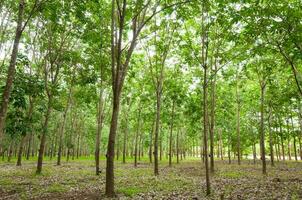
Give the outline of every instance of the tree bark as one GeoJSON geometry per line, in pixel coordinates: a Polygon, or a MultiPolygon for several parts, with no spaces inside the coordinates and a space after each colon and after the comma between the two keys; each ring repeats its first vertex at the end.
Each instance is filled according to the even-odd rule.
{"type": "Polygon", "coordinates": [[[22,136],[19,147],[18,153],[18,157],[16,166],[21,166],[22,155],[23,151],[24,143],[26,138],[26,134],[22,135],[22,136]]]}
{"type": "Polygon", "coordinates": [[[279,118],[279,124],[280,134],[281,146],[282,156],[282,160],[285,161],[285,151],[283,137],[283,133],[281,121],[279,118]]]}
{"type": "Polygon", "coordinates": [[[103,126],[104,114],[104,105],[103,92],[103,88],[101,88],[100,91],[99,101],[98,106],[98,110],[97,125],[96,142],[95,151],[95,155],[96,171],[96,175],[99,175],[100,171],[99,163],[100,161],[100,143],[102,130],[103,126]]]}
{"type": "Polygon", "coordinates": [[[261,85],[261,102],[260,111],[261,115],[260,128],[260,141],[262,164],[262,172],[265,176],[266,174],[266,166],[265,149],[265,140],[264,123],[264,99],[265,87],[266,87],[265,83],[262,82],[261,85]]]}
{"type": "Polygon", "coordinates": [[[177,130],[176,141],[176,152],[177,164],[179,164],[179,129],[177,130]]]}
{"type": "MultiPolygon", "coordinates": [[[[296,147],[297,149],[296,144],[296,137],[295,133],[293,134],[294,146],[294,153],[295,159],[297,162],[298,159],[297,154],[297,150],[296,147]]],[[[291,114],[291,120],[292,130],[294,131],[294,127],[293,118],[291,114]]]]}
{"type": "Polygon", "coordinates": [[[239,94],[238,77],[238,71],[237,74],[237,81],[236,90],[237,106],[237,122],[236,126],[237,138],[237,153],[238,165],[242,164],[241,163],[241,155],[240,138],[240,105],[241,107],[240,103],[239,94]]]}
{"type": "Polygon", "coordinates": [[[59,138],[59,145],[57,159],[57,164],[58,166],[61,165],[61,158],[62,154],[63,142],[65,128],[67,113],[69,109],[69,106],[71,102],[72,92],[72,85],[69,89],[68,100],[67,99],[67,104],[64,110],[62,123],[60,127],[59,138]]]}
{"type": "Polygon", "coordinates": [[[0,109],[0,153],[2,150],[2,139],[4,126],[7,113],[10,96],[15,75],[15,69],[17,56],[19,48],[19,45],[23,30],[24,30],[22,26],[23,22],[24,12],[25,8],[25,4],[24,0],[20,0],[19,3],[18,13],[17,24],[14,41],[12,53],[10,59],[10,63],[9,63],[7,75],[6,82],[2,96],[2,99],[0,109]]]}
{"type": "Polygon", "coordinates": [[[273,139],[271,127],[272,117],[273,117],[272,114],[271,109],[270,107],[270,111],[268,119],[269,131],[269,140],[270,150],[271,166],[275,166],[274,161],[274,154],[273,143],[273,139]]]}
{"type": "Polygon", "coordinates": [[[207,95],[207,81],[206,83],[207,77],[207,68],[205,65],[204,70],[204,74],[203,99],[203,117],[204,139],[204,153],[205,161],[206,179],[206,192],[208,196],[210,193],[210,184],[208,160],[208,140],[207,136],[208,128],[208,118],[207,95]]]}
{"type": "Polygon", "coordinates": [[[172,141],[173,131],[174,119],[175,105],[175,101],[173,100],[172,104],[171,119],[170,131],[169,144],[169,167],[172,167],[172,141]]]}
{"type": "Polygon", "coordinates": [[[32,145],[32,141],[33,133],[30,133],[28,139],[28,146],[26,156],[26,160],[30,160],[29,159],[31,153],[32,145]]]}
{"type": "Polygon", "coordinates": [[[126,114],[125,112],[126,117],[125,121],[126,125],[124,133],[123,142],[123,163],[126,163],[126,158],[127,150],[126,152],[127,144],[128,136],[129,128],[129,124],[128,126],[129,120],[129,115],[131,106],[131,102],[130,101],[132,100],[129,100],[128,104],[128,108],[126,114]]]}
{"type": "Polygon", "coordinates": [[[108,145],[107,150],[106,159],[107,157],[106,174],[106,195],[109,196],[114,196],[114,171],[113,173],[114,165],[114,153],[115,153],[114,149],[116,132],[117,131],[118,119],[119,112],[120,100],[119,95],[116,94],[114,97],[113,102],[113,108],[111,120],[111,124],[110,128],[108,145]]]}
{"type": "Polygon", "coordinates": [[[210,172],[213,173],[214,173],[214,143],[215,125],[215,115],[216,97],[216,93],[215,95],[216,89],[216,75],[215,75],[217,68],[216,60],[215,58],[214,69],[212,69],[213,76],[213,80],[211,82],[211,108],[210,129],[210,156],[211,154],[210,161],[210,172]]]}
{"type": "Polygon", "coordinates": [[[141,103],[139,103],[138,118],[137,130],[135,136],[135,142],[134,157],[134,167],[137,167],[137,162],[138,146],[138,139],[140,130],[141,114],[141,103]]]}
{"type": "Polygon", "coordinates": [[[155,123],[155,119],[152,124],[151,130],[150,133],[150,137],[149,152],[149,162],[152,163],[152,151],[153,139],[153,135],[155,123]]]}
{"type": "Polygon", "coordinates": [[[161,102],[161,91],[159,91],[161,87],[161,85],[160,84],[159,88],[156,93],[157,98],[156,107],[156,116],[155,129],[154,146],[154,173],[156,176],[159,175],[158,164],[158,142],[160,118],[161,102]]]}
{"type": "Polygon", "coordinates": [[[256,164],[257,155],[256,152],[256,145],[254,141],[253,144],[253,163],[256,164]]]}
{"type": "Polygon", "coordinates": [[[288,119],[286,120],[287,124],[287,134],[288,148],[288,157],[290,161],[291,159],[291,145],[290,141],[291,137],[290,139],[290,133],[289,120],[288,119]]]}
{"type": "Polygon", "coordinates": [[[219,138],[220,148],[220,152],[221,160],[225,159],[224,158],[223,144],[222,135],[222,131],[223,130],[219,129],[219,138]]]}
{"type": "Polygon", "coordinates": [[[40,138],[41,136],[40,145],[38,157],[37,168],[36,172],[37,174],[41,174],[42,170],[43,159],[45,147],[46,137],[48,126],[48,124],[52,108],[52,96],[48,96],[48,101],[47,110],[46,112],[44,121],[42,129],[42,136],[41,134],[40,138]]]}

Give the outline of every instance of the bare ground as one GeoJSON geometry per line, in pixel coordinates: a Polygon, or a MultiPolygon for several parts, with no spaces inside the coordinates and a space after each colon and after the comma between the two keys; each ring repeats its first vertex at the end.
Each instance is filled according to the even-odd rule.
{"type": "MultiPolygon", "coordinates": [[[[203,164],[198,160],[188,160],[175,165],[171,168],[165,163],[160,166],[160,176],[156,177],[153,174],[153,165],[148,163],[141,162],[136,169],[130,160],[128,164],[123,164],[116,162],[115,176],[117,196],[116,199],[223,199],[258,199],[282,199],[287,200],[302,199],[302,162],[277,162],[275,167],[268,166],[268,175],[264,177],[261,173],[261,163],[253,164],[249,161],[245,161],[239,166],[235,163],[230,165],[223,161],[215,161],[215,174],[211,175],[211,181],[212,193],[208,198],[205,194],[205,174],[203,164]]],[[[93,160],[80,160],[62,164],[62,166],[55,166],[55,161],[48,161],[44,163],[42,175],[35,175],[35,169],[36,163],[32,161],[24,161],[23,167],[16,167],[14,163],[0,163],[0,199],[7,199],[11,200],[20,199],[52,200],[75,199],[107,199],[103,196],[105,185],[105,174],[103,173],[99,176],[94,176],[94,171],[93,160]]],[[[105,166],[104,161],[101,166],[105,166]]]]}

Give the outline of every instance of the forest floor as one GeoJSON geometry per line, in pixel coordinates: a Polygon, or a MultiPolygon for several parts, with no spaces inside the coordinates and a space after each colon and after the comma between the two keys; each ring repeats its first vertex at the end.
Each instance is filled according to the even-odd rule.
{"type": "MultiPolygon", "coordinates": [[[[133,163],[129,160],[127,164],[123,164],[117,161],[115,167],[115,176],[117,199],[193,199],[197,200],[202,199],[258,199],[302,199],[302,162],[277,162],[275,167],[268,166],[268,175],[263,177],[260,162],[255,165],[250,161],[244,161],[239,167],[235,161],[230,165],[225,161],[215,161],[215,174],[211,176],[212,195],[205,197],[205,174],[204,166],[199,159],[190,159],[169,167],[166,162],[160,165],[160,174],[157,178],[153,174],[153,165],[146,162],[140,162],[137,168],[133,168],[133,163]]],[[[0,162],[0,200],[7,199],[11,200],[18,199],[51,199],[55,200],[68,199],[104,199],[105,177],[104,168],[100,176],[94,175],[94,162],[92,158],[89,160],[81,160],[66,162],[62,163],[62,166],[55,166],[55,160],[45,162],[43,168],[43,173],[40,175],[35,175],[36,161],[23,161],[22,167],[16,167],[14,162],[8,163],[0,162]]],[[[103,160],[100,166],[106,166],[103,160]]]]}

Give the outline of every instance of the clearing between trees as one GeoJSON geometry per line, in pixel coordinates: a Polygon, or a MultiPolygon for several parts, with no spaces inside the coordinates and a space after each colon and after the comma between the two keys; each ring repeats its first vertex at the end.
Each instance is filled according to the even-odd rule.
{"type": "MultiPolygon", "coordinates": [[[[162,162],[159,169],[161,175],[157,176],[153,176],[153,165],[146,161],[140,161],[135,169],[132,162],[124,164],[120,162],[116,162],[115,174],[117,189],[117,199],[224,199],[302,199],[302,162],[277,162],[275,167],[268,166],[268,176],[263,176],[261,172],[261,165],[259,161],[255,164],[249,160],[243,160],[240,166],[236,163],[228,164],[228,161],[216,161],[216,165],[215,174],[211,176],[212,194],[206,197],[205,175],[204,164],[197,158],[191,158],[169,168],[167,160],[162,162]]],[[[102,171],[99,176],[95,176],[94,172],[95,166],[93,160],[88,158],[81,158],[83,159],[71,161],[60,166],[56,166],[56,161],[46,161],[43,174],[39,175],[35,174],[36,163],[33,161],[24,161],[23,167],[16,167],[14,163],[0,163],[0,199],[64,199],[104,199],[105,181],[105,175],[102,171]]],[[[101,167],[106,164],[101,160],[101,167]]]]}

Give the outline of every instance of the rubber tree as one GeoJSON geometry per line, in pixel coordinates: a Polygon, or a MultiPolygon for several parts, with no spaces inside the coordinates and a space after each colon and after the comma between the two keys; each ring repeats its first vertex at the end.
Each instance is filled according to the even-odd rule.
{"type": "Polygon", "coordinates": [[[44,120],[42,124],[42,132],[40,138],[40,143],[38,157],[37,168],[36,173],[39,174],[42,172],[43,158],[45,149],[45,145],[48,131],[48,126],[51,114],[53,108],[54,98],[56,94],[56,89],[59,83],[60,79],[60,75],[63,65],[67,61],[64,56],[67,52],[68,48],[69,48],[73,45],[71,45],[70,34],[67,33],[70,32],[71,27],[65,26],[58,28],[59,25],[52,21],[48,21],[45,28],[46,29],[45,36],[48,39],[44,41],[47,45],[47,48],[45,49],[46,53],[45,57],[43,59],[42,63],[46,97],[47,97],[46,110],[44,114],[44,120]],[[54,30],[61,31],[62,28],[66,31],[60,34],[54,30]],[[58,45],[51,45],[55,43],[58,45]]]}
{"type": "Polygon", "coordinates": [[[46,0],[36,0],[32,2],[28,2],[28,4],[25,3],[25,0],[19,0],[18,3],[19,7],[18,5],[17,24],[14,39],[12,52],[10,58],[6,79],[6,81],[3,92],[0,107],[0,153],[1,151],[1,147],[3,131],[7,112],[9,103],[10,95],[12,88],[15,75],[15,70],[17,57],[19,49],[19,44],[23,33],[27,25],[32,18],[40,8],[45,1],[46,0]],[[27,5],[29,8],[29,13],[26,12],[27,5]]]}
{"type": "Polygon", "coordinates": [[[137,41],[142,30],[149,21],[162,10],[158,10],[159,2],[155,2],[147,1],[145,5],[141,0],[128,2],[125,0],[117,0],[119,1],[112,0],[111,5],[111,64],[112,92],[113,96],[112,103],[112,110],[108,143],[107,147],[106,162],[106,181],[105,192],[106,196],[111,197],[115,196],[114,187],[114,169],[115,139],[117,131],[121,95],[124,83],[127,73],[132,55],[137,44],[137,41]],[[131,31],[132,37],[126,42],[125,42],[125,31],[131,31]],[[127,30],[128,26],[128,19],[131,24],[131,30],[127,30]],[[123,45],[124,42],[130,44],[124,48],[123,45]]]}

